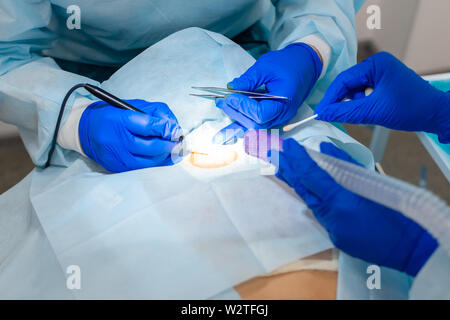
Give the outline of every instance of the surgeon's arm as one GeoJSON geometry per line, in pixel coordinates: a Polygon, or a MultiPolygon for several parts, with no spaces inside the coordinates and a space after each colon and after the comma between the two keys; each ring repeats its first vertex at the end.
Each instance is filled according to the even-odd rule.
{"type": "MultiPolygon", "coordinates": [[[[437,242],[424,228],[401,213],[357,195],[341,186],[325,171],[320,168],[310,157],[304,148],[293,139],[288,139],[283,142],[283,152],[279,153],[278,157],[271,155],[268,159],[278,167],[277,177],[290,185],[305,202],[312,211],[317,219],[328,232],[331,240],[336,247],[353,256],[369,262],[403,271],[415,277],[432,255],[438,246],[437,242]]],[[[346,161],[354,162],[350,156],[330,143],[323,143],[319,146],[322,152],[346,161]]]]}
{"type": "MultiPolygon", "coordinates": [[[[53,42],[57,40],[57,36],[46,28],[50,23],[52,18],[52,10],[50,1],[25,1],[5,0],[0,2],[0,120],[10,123],[17,126],[29,154],[35,165],[42,166],[46,162],[61,102],[68,90],[77,83],[86,82],[98,84],[94,81],[85,77],[61,70],[52,58],[41,56],[46,50],[51,48],[53,42]]],[[[57,146],[53,159],[57,164],[65,164],[76,156],[76,154],[57,146]]],[[[77,92],[68,101],[67,114],[76,98],[79,104],[88,104],[91,100],[77,92]]]]}
{"type": "MultiPolygon", "coordinates": [[[[5,0],[0,2],[0,120],[16,125],[33,162],[38,166],[42,166],[46,163],[58,116],[61,102],[70,88],[79,83],[99,84],[91,79],[61,70],[52,58],[44,57],[46,51],[58,40],[56,35],[47,28],[52,18],[52,9],[50,1],[25,1],[5,0]]],[[[146,115],[134,115],[132,111],[115,109],[110,106],[96,104],[92,96],[83,96],[83,90],[78,91],[68,101],[56,147],[52,160],[52,164],[65,165],[78,156],[73,150],[88,156],[111,171],[122,171],[167,164],[171,163],[171,150],[174,145],[170,140],[176,139],[181,130],[175,117],[167,106],[159,103],[149,103],[145,101],[133,101],[150,113],[146,115]]]]}
{"type": "MultiPolygon", "coordinates": [[[[39,166],[46,162],[61,102],[67,91],[76,84],[82,82],[97,83],[88,78],[61,70],[53,59],[41,56],[44,51],[52,47],[52,43],[57,40],[56,35],[45,27],[51,23],[52,11],[50,1],[25,1],[5,0],[0,2],[0,120],[16,125],[19,129],[22,138],[29,154],[35,164],[39,166]]],[[[77,155],[58,146],[53,157],[56,163],[64,164],[77,155]]],[[[86,97],[82,97],[79,93],[75,93],[68,103],[69,111],[76,97],[82,104],[91,101],[86,97]]]]}
{"type": "Polygon", "coordinates": [[[323,86],[327,86],[334,78],[340,72],[349,67],[356,61],[357,39],[356,35],[354,18],[356,13],[362,5],[364,1],[358,0],[344,0],[340,1],[332,0],[272,0],[276,10],[276,19],[271,33],[270,44],[273,50],[278,50],[283,48],[292,43],[302,42],[308,44],[317,49],[323,59],[323,66],[320,79],[323,86]]]}

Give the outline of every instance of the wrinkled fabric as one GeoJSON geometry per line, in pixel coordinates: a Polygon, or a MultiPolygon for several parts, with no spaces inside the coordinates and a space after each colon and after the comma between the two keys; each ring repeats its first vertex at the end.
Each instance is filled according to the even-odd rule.
{"type": "MultiPolygon", "coordinates": [[[[134,171],[135,176],[107,175],[77,171],[76,175],[59,183],[52,184],[52,188],[46,192],[39,192],[32,188],[33,203],[60,264],[65,268],[70,265],[79,265],[83,273],[83,290],[75,293],[78,298],[207,298],[250,278],[265,273],[293,260],[321,251],[330,247],[326,234],[312,219],[304,214],[305,209],[300,200],[277,185],[273,180],[248,173],[252,178],[241,175],[211,180],[207,183],[195,179],[180,166],[134,171]],[[65,194],[74,193],[60,201],[55,201],[55,189],[65,194]],[[262,201],[269,197],[283,198],[284,204],[262,201]],[[75,190],[91,189],[80,196],[75,190]],[[64,205],[72,209],[61,212],[60,208],[64,205]],[[281,211],[274,215],[275,208],[281,211]],[[178,283],[173,288],[170,283],[178,283]]],[[[39,183],[42,177],[34,176],[34,182],[39,183]]]]}
{"type": "Polygon", "coordinates": [[[450,275],[449,270],[450,262],[450,258],[447,252],[442,248],[438,248],[425,265],[414,280],[413,284],[410,291],[409,299],[433,299],[431,300],[440,299],[450,299],[450,275]]]}
{"type": "Polygon", "coordinates": [[[74,299],[73,293],[66,288],[66,273],[61,267],[32,207],[29,197],[29,192],[33,173],[31,173],[18,184],[3,194],[0,198],[0,299],[74,299]]]}
{"type": "MultiPolygon", "coordinates": [[[[402,272],[386,267],[380,267],[379,271],[380,279],[380,288],[369,288],[368,283],[370,277],[374,275],[374,271],[369,267],[374,265],[360,259],[352,257],[340,251],[338,261],[338,271],[337,299],[342,300],[407,300],[409,297],[409,292],[413,278],[402,272]]],[[[373,282],[369,281],[372,285],[373,282]]]]}
{"type": "MultiPolygon", "coordinates": [[[[270,175],[262,175],[260,162],[237,162],[224,168],[205,170],[189,165],[188,159],[171,167],[151,168],[110,175],[90,159],[80,157],[68,167],[51,167],[45,170],[34,170],[30,184],[31,202],[47,237],[53,252],[63,271],[70,265],[79,265],[82,271],[82,289],[68,292],[77,298],[189,298],[196,299],[213,297],[241,282],[258,275],[265,274],[283,265],[332,247],[327,235],[292,190],[270,175]]],[[[102,84],[102,88],[125,98],[130,96],[150,100],[154,98],[167,100],[189,140],[199,130],[207,130],[201,135],[212,134],[231,121],[214,104],[212,100],[189,97],[191,85],[222,85],[251,65],[254,60],[241,48],[223,36],[195,28],[191,28],[172,35],[139,55],[102,84]],[[174,47],[175,42],[185,50],[174,47]]],[[[332,141],[345,147],[356,160],[369,166],[373,163],[369,150],[330,124],[317,122],[290,132],[290,136],[316,150],[321,141],[332,141]]],[[[297,116],[303,117],[312,113],[311,108],[304,104],[297,116]]],[[[45,265],[39,258],[28,264],[45,265]]],[[[16,297],[26,296],[26,292],[17,292],[16,297]]],[[[13,283],[21,278],[6,279],[13,283]]]]}
{"type": "MultiPolygon", "coordinates": [[[[100,84],[89,76],[102,73],[101,68],[109,70],[122,66],[148,47],[175,32],[191,26],[202,27],[233,38],[260,20],[271,10],[277,12],[270,33],[270,45],[272,49],[279,49],[306,36],[316,34],[329,44],[332,52],[330,65],[326,75],[317,85],[318,90],[312,92],[316,104],[327,86],[336,75],[356,62],[356,36],[353,16],[362,4],[362,0],[300,0],[296,1],[288,0],[223,0],[219,1],[201,0],[180,1],[172,0],[94,1],[83,0],[76,2],[80,9],[81,29],[70,29],[66,26],[74,21],[73,12],[67,12],[68,7],[74,3],[68,0],[51,0],[29,1],[3,0],[0,4],[0,120],[16,125],[19,129],[21,137],[32,160],[38,166],[43,166],[47,159],[61,101],[68,90],[77,83],[86,82],[96,85],[100,84]],[[62,70],[55,59],[62,65],[69,66],[81,75],[62,70]]],[[[57,146],[52,163],[67,166],[80,156],[75,152],[57,146]]],[[[95,99],[84,90],[79,90],[69,99],[63,119],[64,123],[75,98],[83,96],[95,99]]]]}

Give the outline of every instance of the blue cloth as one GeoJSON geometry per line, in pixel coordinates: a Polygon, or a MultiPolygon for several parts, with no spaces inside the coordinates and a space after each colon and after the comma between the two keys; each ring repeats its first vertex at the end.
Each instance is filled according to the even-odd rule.
{"type": "MultiPolygon", "coordinates": [[[[231,89],[246,91],[255,91],[264,85],[267,90],[267,94],[286,97],[290,100],[256,100],[242,94],[232,94],[223,99],[216,99],[216,106],[224,111],[229,117],[247,129],[257,129],[268,128],[285,123],[295,116],[298,108],[304,101],[322,72],[322,64],[318,55],[310,46],[303,43],[294,43],[281,50],[269,52],[259,58],[254,65],[247,70],[243,75],[231,81],[227,86],[231,89]]],[[[228,140],[230,135],[226,132],[231,129],[227,126],[214,137],[215,143],[221,143],[218,138],[225,137],[224,141],[228,140]]]]}
{"type": "Polygon", "coordinates": [[[350,123],[377,124],[393,129],[411,131],[423,131],[438,134],[440,141],[444,143],[450,143],[450,92],[443,92],[434,88],[426,81],[389,53],[381,52],[367,59],[339,75],[329,88],[320,104],[316,107],[315,112],[320,120],[350,123]],[[373,93],[368,96],[364,96],[364,90],[369,87],[375,88],[373,93]],[[350,101],[341,101],[346,98],[350,98],[350,101]]]}
{"type": "MultiPolygon", "coordinates": [[[[312,93],[311,104],[317,103],[325,90],[337,74],[356,62],[356,41],[354,15],[364,1],[354,0],[304,0],[300,1],[282,0],[277,1],[231,0],[212,1],[208,0],[185,1],[181,6],[179,0],[130,1],[111,2],[106,0],[82,3],[81,10],[81,29],[68,30],[66,23],[70,15],[66,12],[67,6],[75,4],[69,0],[48,0],[27,2],[12,0],[3,0],[0,4],[0,120],[18,126],[22,139],[34,163],[39,166],[44,164],[47,158],[61,101],[68,90],[77,83],[84,82],[99,85],[95,80],[62,70],[53,58],[99,66],[118,67],[129,61],[143,50],[176,31],[192,26],[203,27],[230,37],[234,37],[264,17],[271,7],[276,10],[276,19],[271,27],[270,44],[272,49],[280,49],[305,36],[316,34],[329,44],[332,51],[330,64],[325,76],[317,85],[318,90],[312,93]]],[[[75,152],[57,146],[51,163],[66,166],[80,156],[75,152]]],[[[80,95],[93,98],[81,90],[68,101],[68,113],[75,98],[80,95]]],[[[134,99],[138,97],[120,97],[134,99]]]]}
{"type": "Polygon", "coordinates": [[[79,125],[79,136],[82,149],[88,156],[108,170],[114,172],[118,172],[172,164],[177,160],[172,158],[172,151],[177,145],[176,141],[181,136],[182,131],[175,116],[165,103],[152,103],[138,99],[128,100],[130,104],[147,114],[143,114],[135,111],[118,109],[102,101],[95,102],[87,107],[82,114],[79,125]]]}
{"type": "MultiPolygon", "coordinates": [[[[279,155],[279,159],[277,176],[294,188],[297,193],[307,204],[317,219],[329,232],[330,238],[336,247],[353,256],[367,261],[399,270],[415,276],[426,262],[437,247],[437,241],[424,229],[419,225],[398,212],[356,195],[342,187],[310,158],[304,148],[292,139],[283,141],[283,150],[279,155]]],[[[354,162],[346,153],[329,143],[321,143],[322,152],[344,160],[354,162]]]]}

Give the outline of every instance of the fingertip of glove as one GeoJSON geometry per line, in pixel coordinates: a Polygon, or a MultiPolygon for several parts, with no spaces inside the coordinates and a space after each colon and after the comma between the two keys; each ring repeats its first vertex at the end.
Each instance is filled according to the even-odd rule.
{"type": "Polygon", "coordinates": [[[359,166],[363,166],[362,165],[350,156],[347,152],[330,142],[322,142],[320,145],[320,149],[322,153],[332,156],[338,159],[350,162],[359,166]]]}
{"type": "Polygon", "coordinates": [[[249,80],[245,73],[239,77],[235,78],[230,82],[227,84],[227,88],[231,90],[249,90],[249,85],[250,87],[249,80]]]}
{"type": "Polygon", "coordinates": [[[327,119],[326,112],[323,112],[324,108],[324,105],[320,103],[315,107],[314,111],[314,115],[316,115],[316,120],[326,121],[327,119]]]}
{"type": "Polygon", "coordinates": [[[226,95],[225,98],[217,98],[215,99],[216,107],[220,108],[220,109],[224,110],[224,108],[228,106],[229,107],[235,108],[239,106],[240,104],[241,99],[235,94],[228,94],[230,95],[226,95]]]}
{"type": "Polygon", "coordinates": [[[343,151],[330,142],[322,141],[319,146],[320,148],[320,152],[328,155],[333,156],[337,158],[341,158],[342,154],[343,151]]]}
{"type": "Polygon", "coordinates": [[[225,98],[215,98],[215,101],[214,99],[216,106],[217,107],[220,109],[223,109],[223,104],[225,100],[225,98]]]}
{"type": "Polygon", "coordinates": [[[295,147],[300,146],[300,144],[292,138],[287,139],[283,140],[283,150],[286,151],[290,149],[297,148],[295,147]]]}
{"type": "Polygon", "coordinates": [[[234,107],[239,106],[239,105],[241,101],[240,97],[236,94],[230,94],[232,95],[228,95],[225,99],[227,102],[229,104],[234,107]]]}
{"type": "Polygon", "coordinates": [[[183,131],[181,127],[177,124],[176,124],[174,129],[172,133],[172,140],[175,141],[179,141],[183,135],[183,131]]]}
{"type": "Polygon", "coordinates": [[[333,143],[326,141],[324,141],[320,143],[320,147],[321,151],[327,150],[330,149],[335,149],[337,148],[333,143]]]}

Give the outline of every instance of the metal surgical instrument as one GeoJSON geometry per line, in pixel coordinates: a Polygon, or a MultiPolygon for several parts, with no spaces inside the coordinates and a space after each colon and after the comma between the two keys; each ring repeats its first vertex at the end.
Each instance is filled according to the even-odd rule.
{"type": "Polygon", "coordinates": [[[289,97],[277,96],[263,93],[246,91],[230,89],[217,87],[199,87],[193,86],[192,89],[213,92],[210,94],[190,94],[190,95],[199,97],[210,98],[225,98],[226,94],[237,93],[246,95],[250,98],[255,99],[261,99],[284,100],[289,100],[289,97]],[[218,92],[223,94],[214,94],[214,92],[218,92]]]}
{"type": "MultiPolygon", "coordinates": [[[[289,124],[283,127],[283,132],[287,132],[303,124],[313,120],[317,118],[318,116],[318,114],[314,114],[314,115],[299,121],[291,124],[289,124]]],[[[368,96],[373,92],[373,88],[369,87],[365,89],[365,95],[368,96]]],[[[347,98],[342,101],[349,101],[352,100],[347,98]]]]}

